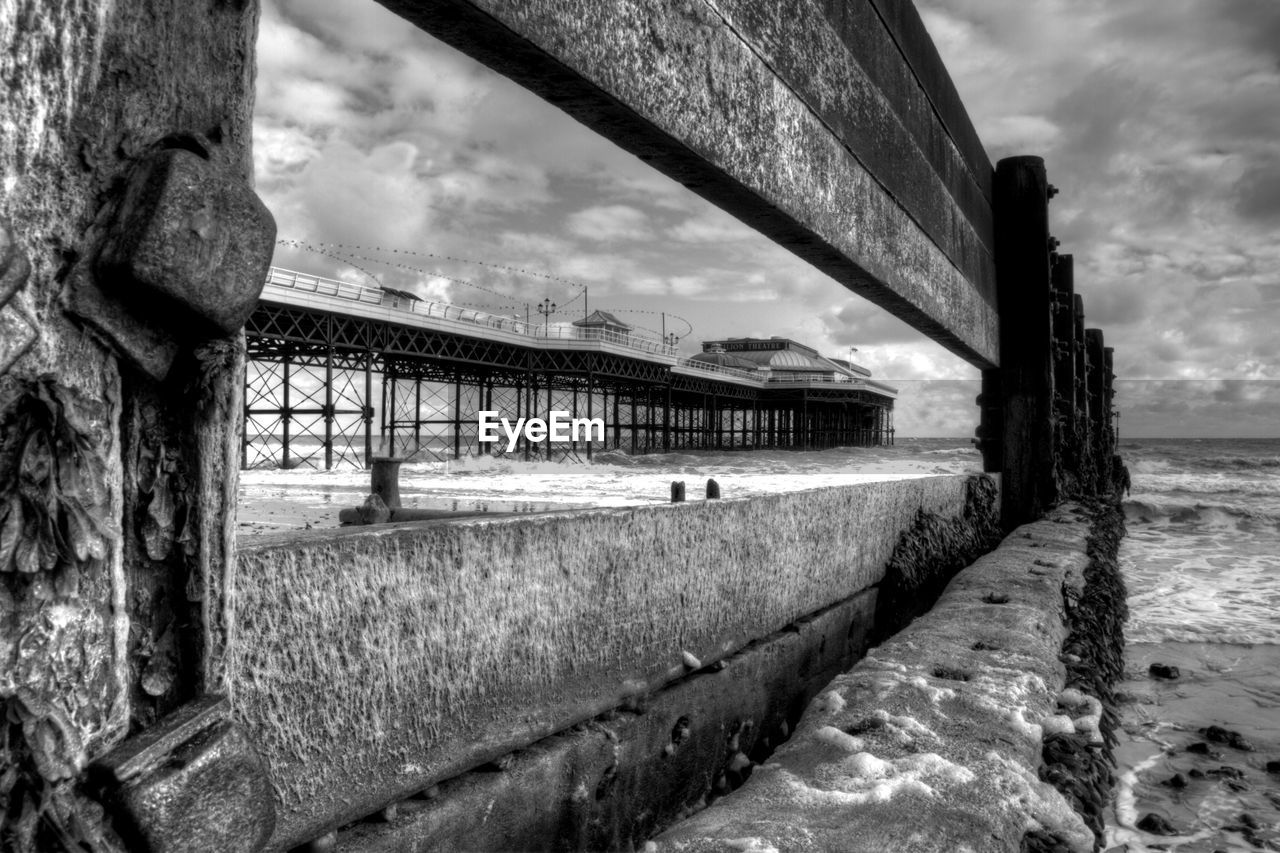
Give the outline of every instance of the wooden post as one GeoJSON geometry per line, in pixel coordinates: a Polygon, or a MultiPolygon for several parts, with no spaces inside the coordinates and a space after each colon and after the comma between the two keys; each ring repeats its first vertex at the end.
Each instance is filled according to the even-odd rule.
{"type": "Polygon", "coordinates": [[[1102,487],[1107,495],[1111,493],[1114,456],[1117,452],[1117,438],[1114,421],[1114,349],[1110,347],[1103,347],[1103,368],[1104,388],[1103,392],[1104,450],[1106,456],[1101,467],[1104,472],[1102,487]]]}
{"type": "Polygon", "coordinates": [[[1088,440],[1094,462],[1092,483],[1095,494],[1102,494],[1106,488],[1104,472],[1109,470],[1110,459],[1105,438],[1108,414],[1106,410],[1106,371],[1103,332],[1099,329],[1086,329],[1085,336],[1088,360],[1087,391],[1089,406],[1089,419],[1088,440]]]}
{"type": "Polygon", "coordinates": [[[395,457],[375,457],[371,467],[371,493],[379,496],[388,509],[393,509],[401,507],[401,499],[399,491],[398,478],[399,470],[403,460],[395,457]]]}
{"type": "Polygon", "coordinates": [[[1053,393],[1053,367],[1051,343],[1049,234],[1048,229],[1048,186],[1043,159],[1036,157],[1014,157],[998,162],[994,187],[995,248],[1000,329],[1000,375],[1003,427],[1002,520],[1006,530],[1037,519],[1056,501],[1053,393]]]}
{"type": "Polygon", "coordinates": [[[1074,264],[1071,254],[1057,257],[1052,270],[1053,353],[1054,365],[1056,426],[1056,443],[1060,468],[1059,481],[1067,491],[1075,493],[1079,474],[1077,444],[1076,354],[1075,325],[1074,264]]]}
{"type": "Polygon", "coordinates": [[[1090,422],[1089,398],[1087,388],[1088,366],[1088,357],[1085,332],[1085,320],[1082,296],[1076,294],[1073,298],[1075,377],[1076,427],[1076,456],[1075,463],[1081,484],[1092,484],[1095,461],[1092,447],[1089,436],[1090,422]]]}

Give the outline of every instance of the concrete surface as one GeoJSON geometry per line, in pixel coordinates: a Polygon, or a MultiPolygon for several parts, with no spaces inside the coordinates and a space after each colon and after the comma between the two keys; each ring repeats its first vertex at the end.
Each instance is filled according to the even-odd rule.
{"type": "Polygon", "coordinates": [[[686,815],[694,804],[721,795],[742,783],[742,769],[790,733],[810,699],[863,654],[876,598],[874,588],[792,625],[724,660],[724,666],[701,670],[640,701],[542,741],[486,767],[444,782],[429,798],[418,797],[399,803],[394,818],[366,821],[339,833],[337,853],[425,853],[429,851],[627,850],[643,844],[654,832],[686,815]]]}
{"type": "Polygon", "coordinates": [[[234,710],[269,763],[277,797],[277,842],[299,843],[428,786],[606,711],[877,583],[901,532],[911,526],[921,508],[947,517],[964,512],[968,478],[956,476],[875,483],[762,497],[617,510],[576,511],[545,516],[421,523],[266,537],[241,549],[232,618],[234,636],[228,660],[234,710]]]}

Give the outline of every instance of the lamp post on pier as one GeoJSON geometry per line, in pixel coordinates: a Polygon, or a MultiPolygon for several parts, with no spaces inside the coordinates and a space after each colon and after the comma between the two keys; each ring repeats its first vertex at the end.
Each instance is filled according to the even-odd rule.
{"type": "Polygon", "coordinates": [[[549,316],[554,313],[557,305],[548,298],[545,298],[537,307],[538,312],[545,318],[544,323],[544,336],[549,338],[549,316]]]}

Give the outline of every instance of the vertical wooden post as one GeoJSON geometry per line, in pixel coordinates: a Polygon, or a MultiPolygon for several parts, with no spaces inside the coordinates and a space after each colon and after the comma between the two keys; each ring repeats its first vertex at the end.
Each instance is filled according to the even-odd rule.
{"type": "Polygon", "coordinates": [[[1053,368],[1051,342],[1049,233],[1048,228],[1048,185],[1042,157],[1014,157],[998,162],[994,187],[995,247],[1000,335],[1000,395],[1003,421],[1002,520],[1006,530],[1039,518],[1057,499],[1053,418],[1053,368]]]}
{"type": "Polygon", "coordinates": [[[1102,469],[1104,473],[1102,486],[1105,494],[1110,494],[1112,486],[1113,458],[1117,451],[1117,438],[1114,421],[1114,349],[1110,347],[1103,347],[1103,374],[1104,378],[1103,407],[1105,446],[1106,457],[1103,461],[1102,469]]]}
{"type": "Polygon", "coordinates": [[[1081,483],[1091,485],[1094,481],[1093,474],[1095,459],[1089,433],[1091,420],[1087,387],[1088,369],[1088,356],[1085,329],[1085,320],[1082,297],[1076,293],[1073,298],[1075,378],[1076,422],[1076,459],[1075,463],[1081,483]]]}
{"type": "Polygon", "coordinates": [[[1077,445],[1076,356],[1075,323],[1074,264],[1072,255],[1062,255],[1057,257],[1052,269],[1052,317],[1056,428],[1056,445],[1060,456],[1058,460],[1060,468],[1059,480],[1063,489],[1073,494],[1077,492],[1079,471],[1077,445]]]}
{"type": "Polygon", "coordinates": [[[1106,372],[1103,332],[1099,329],[1086,329],[1085,336],[1088,360],[1087,391],[1089,406],[1089,425],[1088,436],[1094,462],[1093,478],[1094,494],[1102,494],[1106,488],[1104,472],[1109,471],[1110,461],[1105,437],[1108,417],[1105,404],[1106,372]]]}

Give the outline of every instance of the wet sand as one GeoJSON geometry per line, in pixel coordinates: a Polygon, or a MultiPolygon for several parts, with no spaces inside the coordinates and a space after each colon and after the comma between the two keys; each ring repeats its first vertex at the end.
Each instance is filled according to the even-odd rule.
{"type": "Polygon", "coordinates": [[[1109,817],[1108,850],[1132,852],[1162,850],[1203,853],[1219,850],[1280,850],[1280,774],[1266,771],[1267,762],[1280,759],[1280,646],[1166,642],[1158,644],[1130,644],[1126,650],[1126,680],[1119,688],[1127,696],[1122,708],[1123,730],[1116,755],[1120,766],[1114,811],[1109,817]],[[1244,750],[1207,738],[1203,730],[1212,725],[1240,734],[1254,749],[1244,750]],[[1151,812],[1165,818],[1177,835],[1163,835],[1138,829],[1135,825],[1151,812]],[[1147,672],[1152,662],[1177,666],[1181,676],[1172,680],[1154,678],[1147,672]]]}

